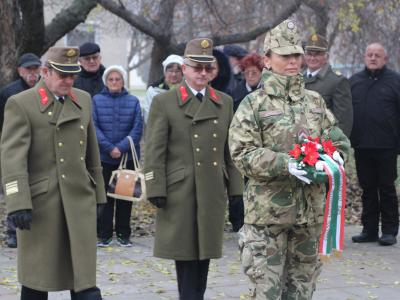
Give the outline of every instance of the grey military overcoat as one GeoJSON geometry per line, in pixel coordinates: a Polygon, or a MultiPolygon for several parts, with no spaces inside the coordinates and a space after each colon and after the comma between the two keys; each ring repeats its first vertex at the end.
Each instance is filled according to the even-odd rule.
{"type": "Polygon", "coordinates": [[[224,221],[227,199],[227,195],[241,195],[243,191],[242,177],[233,164],[231,160],[227,144],[228,130],[233,114],[231,97],[207,87],[206,94],[201,102],[195,97],[187,86],[184,84],[177,88],[155,97],[150,110],[146,139],[145,162],[145,173],[148,197],[167,197],[166,207],[157,211],[155,244],[154,255],[163,258],[179,260],[200,260],[220,257],[222,253],[222,244],[224,221]]]}
{"type": "Polygon", "coordinates": [[[86,92],[76,89],[66,98],[64,105],[58,102],[41,80],[35,87],[11,97],[7,102],[5,110],[5,118],[1,141],[2,180],[8,213],[25,209],[32,209],[33,218],[30,230],[18,230],[18,279],[24,286],[43,291],[70,290],[80,291],[96,285],[96,202],[106,202],[95,130],[91,118],[91,98],[86,92]]]}
{"type": "Polygon", "coordinates": [[[349,137],[351,132],[353,121],[353,112],[351,91],[348,79],[339,73],[333,71],[330,65],[326,64],[318,73],[317,75],[311,78],[305,78],[305,88],[311,90],[318,92],[322,96],[325,101],[327,108],[331,110],[338,122],[338,127],[344,132],[347,137],[349,137]]]}

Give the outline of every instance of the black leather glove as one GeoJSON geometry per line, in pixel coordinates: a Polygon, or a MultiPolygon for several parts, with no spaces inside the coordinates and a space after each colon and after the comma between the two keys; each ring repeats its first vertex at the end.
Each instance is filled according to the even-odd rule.
{"type": "Polygon", "coordinates": [[[28,209],[23,209],[25,210],[20,210],[13,212],[8,215],[9,217],[10,222],[14,224],[16,228],[18,228],[22,230],[27,229],[29,231],[32,220],[32,210],[28,209]]]}
{"type": "Polygon", "coordinates": [[[100,203],[102,204],[97,204],[97,220],[99,220],[104,211],[105,207],[106,204],[104,203],[100,203]]]}
{"type": "Polygon", "coordinates": [[[151,197],[153,198],[148,198],[148,199],[152,204],[158,208],[164,208],[166,205],[166,197],[151,197]]]}
{"type": "Polygon", "coordinates": [[[231,222],[233,231],[238,232],[243,225],[244,223],[244,210],[243,197],[238,195],[239,196],[230,196],[229,199],[229,221],[231,222]]]}

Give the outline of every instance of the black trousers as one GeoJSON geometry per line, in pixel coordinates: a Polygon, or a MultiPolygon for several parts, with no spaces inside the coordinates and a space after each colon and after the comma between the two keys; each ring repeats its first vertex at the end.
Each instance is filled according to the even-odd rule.
{"type": "Polygon", "coordinates": [[[179,261],[175,261],[177,276],[179,296],[179,300],[203,300],[207,285],[207,279],[210,260],[209,259],[205,260],[179,261]]]}
{"type": "MultiPolygon", "coordinates": [[[[98,221],[97,232],[98,238],[103,239],[107,239],[113,237],[113,229],[114,209],[115,205],[115,231],[117,235],[123,238],[129,238],[131,234],[130,219],[131,218],[132,202],[123,200],[117,200],[113,198],[107,197],[107,202],[98,221]]],[[[107,190],[108,185],[112,172],[118,168],[118,165],[113,165],[102,163],[103,171],[103,176],[105,184],[107,190]]],[[[127,167],[133,170],[133,162],[128,160],[127,167]]]]}
{"type": "Polygon", "coordinates": [[[362,198],[363,209],[361,219],[363,226],[363,231],[370,235],[378,235],[379,229],[379,221],[381,221],[381,229],[383,234],[392,234],[396,236],[398,233],[399,221],[398,200],[394,183],[397,177],[397,151],[394,149],[355,149],[355,158],[358,180],[363,191],[362,198]]]}
{"type": "MultiPolygon", "coordinates": [[[[94,288],[87,289],[83,291],[79,292],[70,291],[71,296],[71,300],[102,300],[100,289],[96,287],[92,287],[94,288]]],[[[32,289],[29,288],[25,286],[22,286],[21,291],[21,300],[47,300],[48,298],[48,292],[39,291],[32,289]]]]}

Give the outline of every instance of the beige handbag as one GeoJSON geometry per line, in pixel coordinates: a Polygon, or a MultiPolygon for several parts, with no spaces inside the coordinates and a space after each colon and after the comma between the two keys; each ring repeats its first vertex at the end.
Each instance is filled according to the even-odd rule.
{"type": "Polygon", "coordinates": [[[110,179],[107,192],[107,196],[118,199],[122,200],[133,201],[140,201],[146,199],[145,192],[146,193],[144,176],[134,145],[132,138],[129,135],[128,138],[130,145],[134,167],[134,170],[127,169],[128,153],[123,154],[120,164],[117,170],[113,171],[110,179]]]}

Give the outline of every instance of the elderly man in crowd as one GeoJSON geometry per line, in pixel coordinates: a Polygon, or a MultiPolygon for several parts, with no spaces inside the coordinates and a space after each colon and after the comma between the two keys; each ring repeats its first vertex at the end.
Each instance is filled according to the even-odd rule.
{"type": "Polygon", "coordinates": [[[81,70],[78,75],[74,82],[74,87],[81,89],[89,93],[92,97],[103,89],[104,85],[102,78],[105,68],[101,63],[101,59],[100,48],[98,44],[89,42],[83,44],[79,47],[80,53],[79,62],[81,66],[81,70]]]}
{"type": "Polygon", "coordinates": [[[317,34],[313,34],[309,38],[305,47],[305,61],[307,66],[307,70],[304,74],[305,78],[305,88],[311,90],[318,92],[322,96],[325,101],[327,108],[331,110],[338,122],[339,128],[349,137],[352,129],[353,117],[351,93],[350,86],[348,79],[342,75],[339,71],[333,71],[331,65],[329,64],[328,43],[326,39],[322,36],[317,34]]]}
{"type": "Polygon", "coordinates": [[[397,159],[400,143],[400,75],[386,66],[387,60],[387,54],[385,48],[380,43],[371,43],[366,49],[364,58],[365,69],[353,75],[350,79],[353,102],[354,121],[353,128],[350,138],[352,146],[355,150],[356,169],[360,185],[363,190],[362,199],[363,208],[361,218],[363,229],[360,234],[352,237],[353,242],[357,243],[372,242],[378,241],[380,245],[386,246],[396,244],[399,224],[398,200],[394,183],[397,177],[397,159]],[[381,230],[382,234],[379,238],[379,222],[381,222],[381,230]]]}

